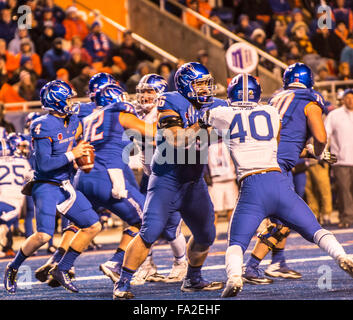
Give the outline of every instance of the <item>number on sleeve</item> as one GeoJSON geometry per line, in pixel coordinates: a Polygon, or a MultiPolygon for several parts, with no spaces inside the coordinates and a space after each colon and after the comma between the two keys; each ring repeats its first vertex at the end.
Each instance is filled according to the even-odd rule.
{"type": "Polygon", "coordinates": [[[41,131],[41,128],[42,124],[40,123],[35,127],[34,132],[38,135],[39,135],[41,131]]]}

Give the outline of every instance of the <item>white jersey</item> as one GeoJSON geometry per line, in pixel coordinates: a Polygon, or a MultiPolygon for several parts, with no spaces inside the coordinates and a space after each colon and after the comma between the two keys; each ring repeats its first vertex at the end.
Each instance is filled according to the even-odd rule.
{"type": "MultiPolygon", "coordinates": [[[[151,163],[152,159],[147,159],[149,161],[146,161],[146,157],[144,150],[143,152],[139,147],[139,153],[133,156],[130,156],[129,160],[129,164],[130,168],[134,169],[143,168],[145,174],[150,175],[151,173],[151,163]]],[[[144,112],[139,113],[139,118],[147,123],[151,124],[157,121],[158,116],[157,107],[153,107],[151,111],[147,114],[143,113],[144,112]]]]}
{"type": "Polygon", "coordinates": [[[209,119],[209,124],[216,130],[218,134],[223,136],[226,144],[227,144],[237,172],[237,179],[240,180],[247,175],[259,171],[271,168],[279,168],[277,160],[277,137],[279,133],[280,123],[280,117],[277,110],[273,107],[268,105],[257,105],[254,107],[218,107],[210,110],[209,119]]]}
{"type": "Polygon", "coordinates": [[[0,201],[14,206],[19,214],[21,211],[25,200],[25,196],[20,192],[23,186],[25,181],[28,181],[31,177],[33,172],[29,163],[27,159],[16,157],[8,156],[6,157],[0,157],[0,201]]]}

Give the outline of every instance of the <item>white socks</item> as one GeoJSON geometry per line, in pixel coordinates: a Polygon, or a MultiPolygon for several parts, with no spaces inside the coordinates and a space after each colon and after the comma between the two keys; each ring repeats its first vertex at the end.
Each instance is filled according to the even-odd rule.
{"type": "Polygon", "coordinates": [[[242,249],[239,245],[234,245],[229,247],[228,248],[226,252],[226,270],[228,279],[232,277],[233,276],[242,276],[243,255],[242,249]]]}
{"type": "Polygon", "coordinates": [[[314,241],[320,248],[328,253],[331,257],[337,261],[337,259],[341,256],[345,256],[346,254],[342,246],[337,240],[333,234],[327,230],[323,229],[319,229],[314,235],[314,241]]]}
{"type": "Polygon", "coordinates": [[[187,258],[185,257],[186,251],[186,241],[184,236],[181,232],[173,241],[169,241],[172,251],[176,261],[178,262],[183,261],[187,258]]]}

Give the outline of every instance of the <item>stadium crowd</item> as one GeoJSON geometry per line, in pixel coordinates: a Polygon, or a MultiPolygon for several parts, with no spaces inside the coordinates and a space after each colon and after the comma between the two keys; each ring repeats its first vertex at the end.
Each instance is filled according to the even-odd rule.
{"type": "MultiPolygon", "coordinates": [[[[106,72],[112,74],[129,93],[135,93],[137,84],[144,75],[154,72],[163,76],[168,82],[168,90],[176,89],[173,82],[175,70],[184,62],[182,61],[176,66],[155,59],[145,52],[136,44],[129,31],[124,32],[121,43],[115,43],[102,32],[102,24],[99,19],[88,25],[84,14],[73,6],[63,9],[55,5],[54,0],[0,0],[0,126],[8,133],[16,131],[14,126],[4,120],[2,104],[6,103],[39,100],[39,93],[44,84],[55,79],[66,81],[75,89],[79,97],[87,97],[89,79],[98,72],[106,72]],[[19,27],[17,22],[19,17],[17,8],[21,5],[29,5],[32,10],[31,29],[19,27]]],[[[321,1],[241,0],[206,1],[202,0],[178,0],[180,2],[232,31],[258,47],[288,64],[300,61],[309,65],[316,76],[316,80],[347,80],[352,78],[353,70],[353,1],[345,0],[325,1],[332,9],[332,28],[318,28],[316,24],[321,15],[316,13],[321,1]]],[[[353,111],[353,92],[347,92],[337,106],[331,106],[326,123],[329,135],[334,141],[331,148],[335,147],[339,161],[332,171],[327,163],[310,160],[304,160],[295,167],[294,176],[298,193],[304,197],[322,224],[330,223],[333,209],[339,209],[340,227],[344,228],[353,226],[353,197],[350,187],[353,181],[353,147],[351,143],[353,111]]],[[[235,205],[236,186],[234,168],[230,166],[230,159],[222,159],[217,163],[210,164],[207,176],[210,193],[217,213],[227,212],[228,218],[235,205]],[[229,192],[234,194],[234,198],[229,199],[229,192]]],[[[184,20],[192,27],[203,30],[204,26],[189,13],[184,20]]],[[[228,46],[230,42],[215,30],[212,30],[212,36],[228,46]]],[[[195,58],[207,66],[207,52],[201,50],[195,58]]],[[[260,61],[268,70],[276,67],[267,61],[260,61]]],[[[180,16],[181,12],[167,5],[167,9],[180,16]]],[[[219,152],[218,148],[209,152],[219,152]]]]}

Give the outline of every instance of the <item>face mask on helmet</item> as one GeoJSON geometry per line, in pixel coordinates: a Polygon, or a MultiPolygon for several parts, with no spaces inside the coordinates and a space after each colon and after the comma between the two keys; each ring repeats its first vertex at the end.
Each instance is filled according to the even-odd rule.
{"type": "Polygon", "coordinates": [[[212,76],[210,75],[206,75],[202,77],[202,78],[194,80],[191,82],[192,92],[190,92],[190,98],[196,98],[196,101],[200,104],[205,104],[213,102],[213,98],[215,89],[214,80],[212,76]]]}
{"type": "Polygon", "coordinates": [[[109,84],[105,86],[104,86],[99,90],[97,90],[95,97],[95,101],[96,105],[100,107],[104,107],[111,104],[121,102],[128,102],[128,96],[125,90],[121,87],[115,84],[109,84]]]}
{"type": "Polygon", "coordinates": [[[70,96],[66,101],[66,106],[64,108],[64,112],[68,114],[78,114],[80,110],[80,102],[73,102],[72,98],[70,96]]]}
{"type": "Polygon", "coordinates": [[[24,138],[21,134],[19,135],[13,133],[9,135],[7,139],[13,155],[17,157],[23,157],[28,158],[30,151],[30,146],[29,141],[24,138]]]}
{"type": "Polygon", "coordinates": [[[146,111],[150,111],[155,105],[155,103],[158,93],[154,88],[146,87],[145,88],[137,87],[136,90],[137,90],[137,94],[136,96],[138,104],[146,111]]]}

